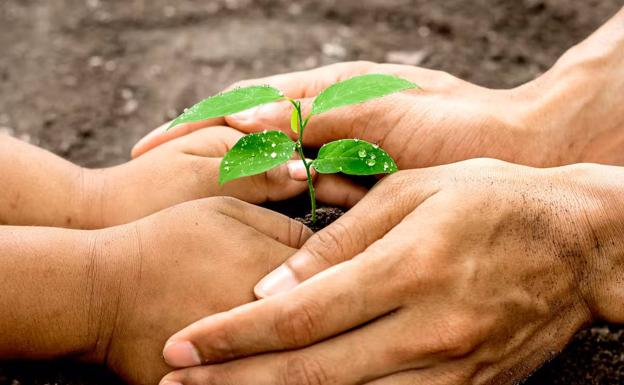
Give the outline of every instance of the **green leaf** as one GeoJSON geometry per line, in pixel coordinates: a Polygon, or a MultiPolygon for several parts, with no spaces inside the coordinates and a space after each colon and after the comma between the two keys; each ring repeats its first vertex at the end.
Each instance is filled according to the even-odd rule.
{"type": "Polygon", "coordinates": [[[259,174],[267,171],[286,162],[292,157],[296,144],[285,134],[279,131],[264,131],[266,132],[256,133],[242,137],[224,157],[221,162],[220,167],[219,184],[223,184],[229,181],[243,177],[259,174]]]}
{"type": "Polygon", "coordinates": [[[294,107],[291,116],[291,130],[297,134],[299,133],[299,115],[297,109],[294,109],[294,107]]]}
{"type": "Polygon", "coordinates": [[[239,112],[264,104],[277,101],[283,98],[281,91],[269,86],[251,86],[249,87],[239,88],[207,98],[191,107],[186,110],[169,125],[168,129],[182,123],[202,121],[208,119],[230,115],[239,112]]]}
{"type": "Polygon", "coordinates": [[[313,162],[312,165],[316,171],[322,174],[328,174],[340,172],[351,175],[369,175],[389,173],[393,173],[398,169],[393,159],[383,150],[377,146],[362,140],[354,139],[345,139],[328,143],[321,147],[317,157],[313,162]]]}
{"type": "Polygon", "coordinates": [[[416,84],[392,75],[374,74],[369,74],[356,77],[334,84],[323,91],[316,97],[313,104],[312,115],[316,115],[340,107],[359,103],[409,89],[416,88],[420,88],[416,84]]]}

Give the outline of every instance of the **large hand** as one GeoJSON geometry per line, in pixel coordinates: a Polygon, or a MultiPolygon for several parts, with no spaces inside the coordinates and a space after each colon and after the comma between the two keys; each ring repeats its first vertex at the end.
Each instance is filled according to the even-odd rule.
{"type": "Polygon", "coordinates": [[[106,298],[93,298],[94,304],[103,304],[104,314],[91,314],[89,330],[97,330],[100,338],[94,346],[96,350],[90,359],[102,361],[131,384],[155,384],[168,370],[161,356],[162,346],[170,335],[184,326],[209,314],[227,310],[254,300],[253,286],[264,274],[281,263],[299,247],[311,233],[305,226],[284,216],[229,198],[210,198],[180,205],[128,225],[98,231],[94,251],[102,258],[95,258],[91,271],[100,271],[104,278],[95,286],[106,294],[106,298]]]}
{"type": "Polygon", "coordinates": [[[269,284],[259,291],[282,291],[322,270],[326,270],[289,291],[201,320],[173,336],[163,354],[172,365],[185,366],[209,364],[172,372],[164,380],[185,384],[295,384],[395,384],[513,384],[561,349],[581,326],[597,316],[616,322],[624,321],[622,272],[622,223],[613,217],[624,210],[614,181],[621,180],[622,171],[614,167],[577,165],[558,169],[534,169],[491,160],[475,160],[436,168],[400,172],[383,180],[354,208],[328,228],[314,235],[281,269],[276,278],[282,284],[269,284]],[[195,359],[172,348],[190,342],[197,349],[195,359]]]}
{"type": "MultiPolygon", "coordinates": [[[[333,139],[355,137],[378,143],[397,159],[400,168],[426,167],[478,157],[491,157],[533,166],[553,166],[579,162],[624,163],[624,110],[619,97],[624,91],[624,68],[621,55],[624,40],[621,26],[624,15],[622,10],[618,15],[584,42],[568,51],[551,70],[537,79],[513,90],[493,90],[470,84],[443,72],[408,66],[380,64],[367,62],[341,63],[317,69],[242,82],[236,85],[267,84],[280,88],[289,97],[304,100],[305,105],[323,89],[340,80],[367,73],[390,73],[414,81],[424,89],[419,92],[405,92],[360,105],[340,109],[313,117],[303,139],[307,145],[319,146],[333,139]]],[[[278,128],[290,134],[290,103],[268,104],[224,120],[231,126],[247,132],[278,128]]],[[[224,124],[222,119],[179,126],[167,133],[155,131],[135,146],[132,155],[137,156],[166,141],[210,124],[224,124]]]]}
{"type": "MultiPolygon", "coordinates": [[[[219,186],[218,180],[221,158],[243,135],[239,131],[223,126],[215,126],[199,130],[169,142],[137,159],[120,166],[88,173],[88,190],[85,194],[89,203],[83,211],[90,217],[91,227],[104,227],[129,222],[182,202],[213,196],[231,196],[253,203],[288,199],[308,190],[306,174],[301,161],[294,160],[290,163],[256,176],[241,179],[219,186]]],[[[366,190],[336,175],[321,175],[316,178],[317,193],[320,200],[332,205],[351,206],[363,196],[366,190]]]]}

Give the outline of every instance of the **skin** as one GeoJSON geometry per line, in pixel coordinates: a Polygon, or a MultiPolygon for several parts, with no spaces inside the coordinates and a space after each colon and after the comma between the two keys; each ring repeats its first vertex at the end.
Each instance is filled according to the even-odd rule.
{"type": "Polygon", "coordinates": [[[578,165],[540,170],[484,158],[426,169],[401,171],[381,181],[363,200],[331,226],[312,236],[284,266],[300,284],[289,291],[198,321],[171,337],[163,354],[169,365],[191,367],[170,373],[160,384],[237,384],[241,385],[300,384],[400,384],[515,384],[561,350],[580,327],[595,320],[624,323],[623,241],[624,169],[612,166],[578,165]],[[190,342],[195,349],[195,361],[178,344],[190,342]]]}
{"type": "Polygon", "coordinates": [[[64,357],[106,365],[130,384],[155,384],[169,370],[161,356],[162,345],[173,332],[206,315],[226,310],[254,300],[253,285],[266,273],[281,263],[297,249],[312,232],[301,224],[282,215],[230,198],[210,198],[179,205],[132,223],[101,230],[75,230],[40,227],[0,227],[0,278],[3,283],[0,302],[0,359],[46,359],[64,357]]]}
{"type": "MultiPolygon", "coordinates": [[[[287,262],[259,283],[255,293],[264,300],[200,320],[172,337],[163,353],[170,365],[183,368],[165,377],[161,384],[351,384],[400,385],[515,384],[563,348],[580,326],[596,320],[624,323],[623,234],[622,168],[589,164],[539,169],[486,159],[476,159],[439,167],[402,171],[383,180],[345,216],[314,236],[287,262]]],[[[546,75],[515,90],[493,91],[469,85],[444,74],[408,67],[354,63],[266,79],[271,84],[294,84],[290,96],[307,98],[316,94],[330,75],[332,81],[364,72],[391,72],[416,81],[426,88],[423,93],[406,93],[371,104],[337,111],[318,121],[306,139],[312,146],[343,135],[377,142],[397,158],[400,168],[430,166],[478,156],[491,156],[539,167],[583,161],[623,164],[624,113],[619,96],[624,89],[624,9],[587,40],[569,51],[546,75]]],[[[252,132],[259,123],[281,128],[284,122],[273,111],[259,109],[246,115],[228,118],[227,123],[252,132]]]]}
{"type": "MultiPolygon", "coordinates": [[[[244,135],[236,130],[222,125],[197,130],[191,134],[166,143],[143,157],[115,167],[93,170],[79,167],[52,154],[6,135],[0,135],[0,202],[0,224],[49,226],[82,229],[95,229],[128,223],[179,203],[212,196],[230,196],[256,204],[290,198],[307,191],[305,172],[298,162],[282,166],[263,174],[235,181],[219,187],[218,178],[221,157],[244,135]]],[[[343,206],[351,206],[363,196],[366,190],[338,176],[319,176],[316,180],[319,199],[328,203],[343,206]]]]}

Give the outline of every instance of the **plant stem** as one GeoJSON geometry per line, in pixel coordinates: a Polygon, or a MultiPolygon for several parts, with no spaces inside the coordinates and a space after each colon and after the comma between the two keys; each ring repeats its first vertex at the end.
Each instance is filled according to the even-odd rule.
{"type": "Polygon", "coordinates": [[[310,169],[311,167],[311,162],[307,162],[303,150],[303,143],[302,143],[304,131],[308,121],[307,119],[304,123],[302,116],[301,108],[301,104],[298,100],[297,102],[291,101],[296,110],[298,119],[298,129],[297,148],[298,153],[305,167],[306,172],[309,191],[310,200],[311,204],[311,215],[312,223],[315,224],[317,219],[316,210],[316,200],[315,191],[312,178],[310,169]]]}

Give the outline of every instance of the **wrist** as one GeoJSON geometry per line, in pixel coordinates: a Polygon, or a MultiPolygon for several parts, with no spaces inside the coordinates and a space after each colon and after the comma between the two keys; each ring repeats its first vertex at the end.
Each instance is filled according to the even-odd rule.
{"type": "Polygon", "coordinates": [[[542,150],[551,155],[542,166],[555,166],[581,162],[616,164],[624,162],[621,148],[624,144],[624,111],[621,107],[621,99],[620,95],[624,94],[624,8],[611,20],[583,42],[567,51],[548,72],[531,82],[512,90],[518,103],[522,125],[534,131],[535,136],[533,140],[539,140],[543,142],[542,150]]]}
{"type": "Polygon", "coordinates": [[[142,216],[135,213],[142,207],[142,203],[134,188],[142,182],[128,176],[130,164],[101,169],[83,169],[82,185],[80,191],[79,216],[82,222],[82,228],[89,229],[103,229],[128,223],[142,216]]]}
{"type": "Polygon", "coordinates": [[[576,253],[581,259],[576,262],[579,288],[594,318],[614,323],[624,323],[624,281],[622,277],[624,270],[624,192],[624,170],[620,167],[591,164],[579,164],[562,168],[565,172],[563,178],[573,186],[573,194],[578,205],[577,216],[575,222],[580,229],[580,236],[573,242],[581,246],[576,253]]]}
{"type": "Polygon", "coordinates": [[[131,286],[140,280],[140,257],[137,230],[133,224],[89,231],[89,244],[91,249],[90,260],[91,281],[88,312],[84,313],[84,319],[90,331],[90,347],[85,354],[80,357],[81,360],[100,364],[108,364],[114,344],[115,337],[123,331],[123,324],[134,305],[132,301],[134,291],[131,286]]]}

